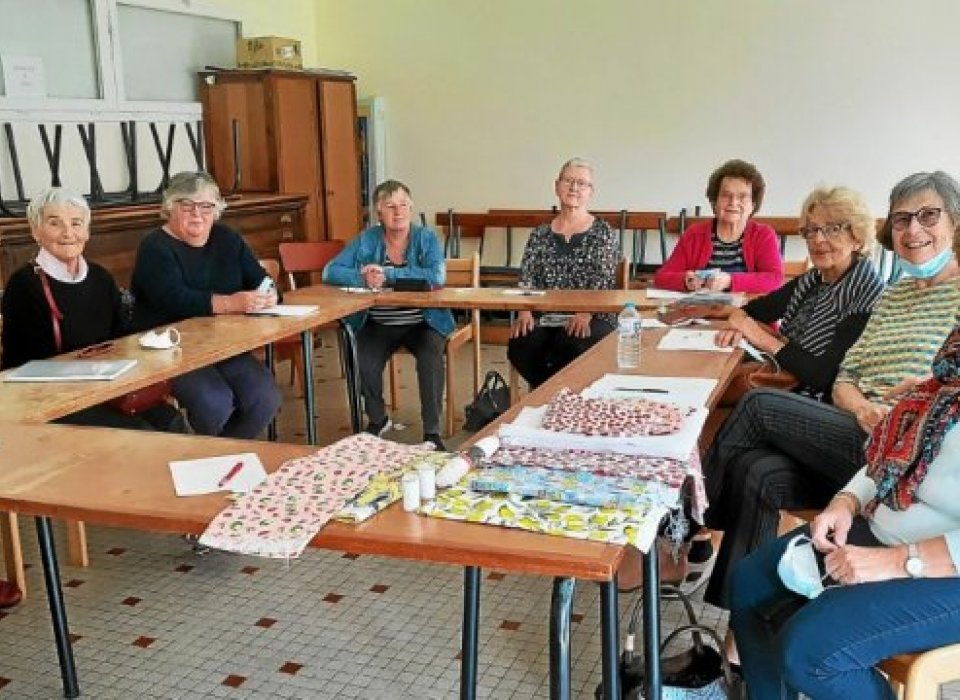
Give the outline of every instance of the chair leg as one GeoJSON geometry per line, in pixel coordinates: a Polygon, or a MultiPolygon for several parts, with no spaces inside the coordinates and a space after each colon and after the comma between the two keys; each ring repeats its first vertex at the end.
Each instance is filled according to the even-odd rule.
{"type": "Polygon", "coordinates": [[[307,390],[304,385],[305,377],[305,370],[302,352],[298,350],[293,353],[291,357],[291,372],[292,384],[297,384],[300,388],[300,396],[307,390]]]}
{"type": "Polygon", "coordinates": [[[510,400],[512,406],[519,401],[520,393],[519,385],[520,383],[520,377],[515,367],[511,363],[510,367],[509,384],[510,400]]]}
{"type": "Polygon", "coordinates": [[[450,436],[454,433],[455,427],[455,416],[456,408],[455,391],[454,387],[456,374],[455,367],[455,351],[450,351],[449,346],[446,355],[446,435],[450,436]]]}
{"type": "Polygon", "coordinates": [[[389,404],[392,410],[396,410],[398,405],[398,400],[397,396],[398,390],[397,386],[398,382],[395,359],[392,355],[388,361],[387,369],[389,377],[389,404]]]}
{"type": "Polygon", "coordinates": [[[17,514],[13,512],[0,513],[0,540],[2,540],[2,546],[5,569],[7,579],[18,587],[25,599],[27,595],[25,572],[20,539],[17,514]]]}
{"type": "Polygon", "coordinates": [[[85,525],[82,521],[67,520],[68,557],[71,564],[75,566],[85,567],[89,566],[89,560],[85,525]]]}

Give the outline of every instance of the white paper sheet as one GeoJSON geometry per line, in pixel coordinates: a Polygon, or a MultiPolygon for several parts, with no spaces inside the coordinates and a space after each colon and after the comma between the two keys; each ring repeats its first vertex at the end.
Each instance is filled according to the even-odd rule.
{"type": "Polygon", "coordinates": [[[267,475],[261,461],[255,453],[244,453],[189,460],[169,462],[175,490],[178,496],[202,495],[222,491],[231,491],[235,493],[246,493],[265,480],[267,475]],[[232,477],[224,487],[220,487],[220,482],[238,463],[242,464],[241,470],[232,477]]]}
{"type": "Polygon", "coordinates": [[[652,288],[645,289],[646,299],[676,300],[686,298],[690,293],[652,288]]]}
{"type": "Polygon", "coordinates": [[[248,315],[261,316],[294,317],[301,317],[315,313],[319,310],[317,305],[305,305],[279,304],[274,306],[255,311],[248,312],[248,315]]]}
{"type": "Polygon", "coordinates": [[[661,339],[657,347],[661,350],[713,351],[729,353],[733,351],[733,347],[719,347],[715,345],[716,330],[671,329],[661,339]]]}
{"type": "Polygon", "coordinates": [[[543,296],[547,293],[543,290],[521,289],[504,289],[500,294],[507,296],[543,296]]]}
{"type": "Polygon", "coordinates": [[[581,393],[587,398],[642,398],[681,406],[704,407],[718,380],[706,378],[668,377],[633,375],[607,374],[597,380],[581,393]]]}

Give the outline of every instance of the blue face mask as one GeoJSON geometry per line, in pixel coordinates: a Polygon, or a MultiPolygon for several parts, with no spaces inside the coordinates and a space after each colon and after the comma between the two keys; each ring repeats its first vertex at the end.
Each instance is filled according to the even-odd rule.
{"type": "Polygon", "coordinates": [[[912,263],[902,258],[899,261],[900,267],[903,272],[911,277],[919,279],[930,279],[934,277],[942,271],[952,258],[952,251],[948,246],[939,254],[923,263],[917,264],[912,263]]]}
{"type": "Polygon", "coordinates": [[[810,538],[805,535],[796,535],[788,544],[778,564],[777,568],[780,579],[788,589],[811,600],[815,598],[825,590],[820,570],[810,538]]]}

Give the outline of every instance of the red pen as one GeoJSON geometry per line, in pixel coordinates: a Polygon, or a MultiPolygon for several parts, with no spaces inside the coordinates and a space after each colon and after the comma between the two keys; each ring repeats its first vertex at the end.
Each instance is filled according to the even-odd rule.
{"type": "Polygon", "coordinates": [[[239,461],[222,477],[218,483],[218,488],[225,488],[233,478],[238,475],[244,466],[242,461],[239,461]]]}

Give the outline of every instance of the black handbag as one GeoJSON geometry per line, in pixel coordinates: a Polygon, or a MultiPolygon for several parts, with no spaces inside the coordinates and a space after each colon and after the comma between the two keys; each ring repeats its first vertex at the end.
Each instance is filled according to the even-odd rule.
{"type": "Polygon", "coordinates": [[[474,432],[479,430],[497,418],[510,407],[510,395],[509,388],[502,375],[495,371],[489,371],[486,375],[484,382],[474,400],[465,407],[465,417],[464,430],[474,432]]]}

